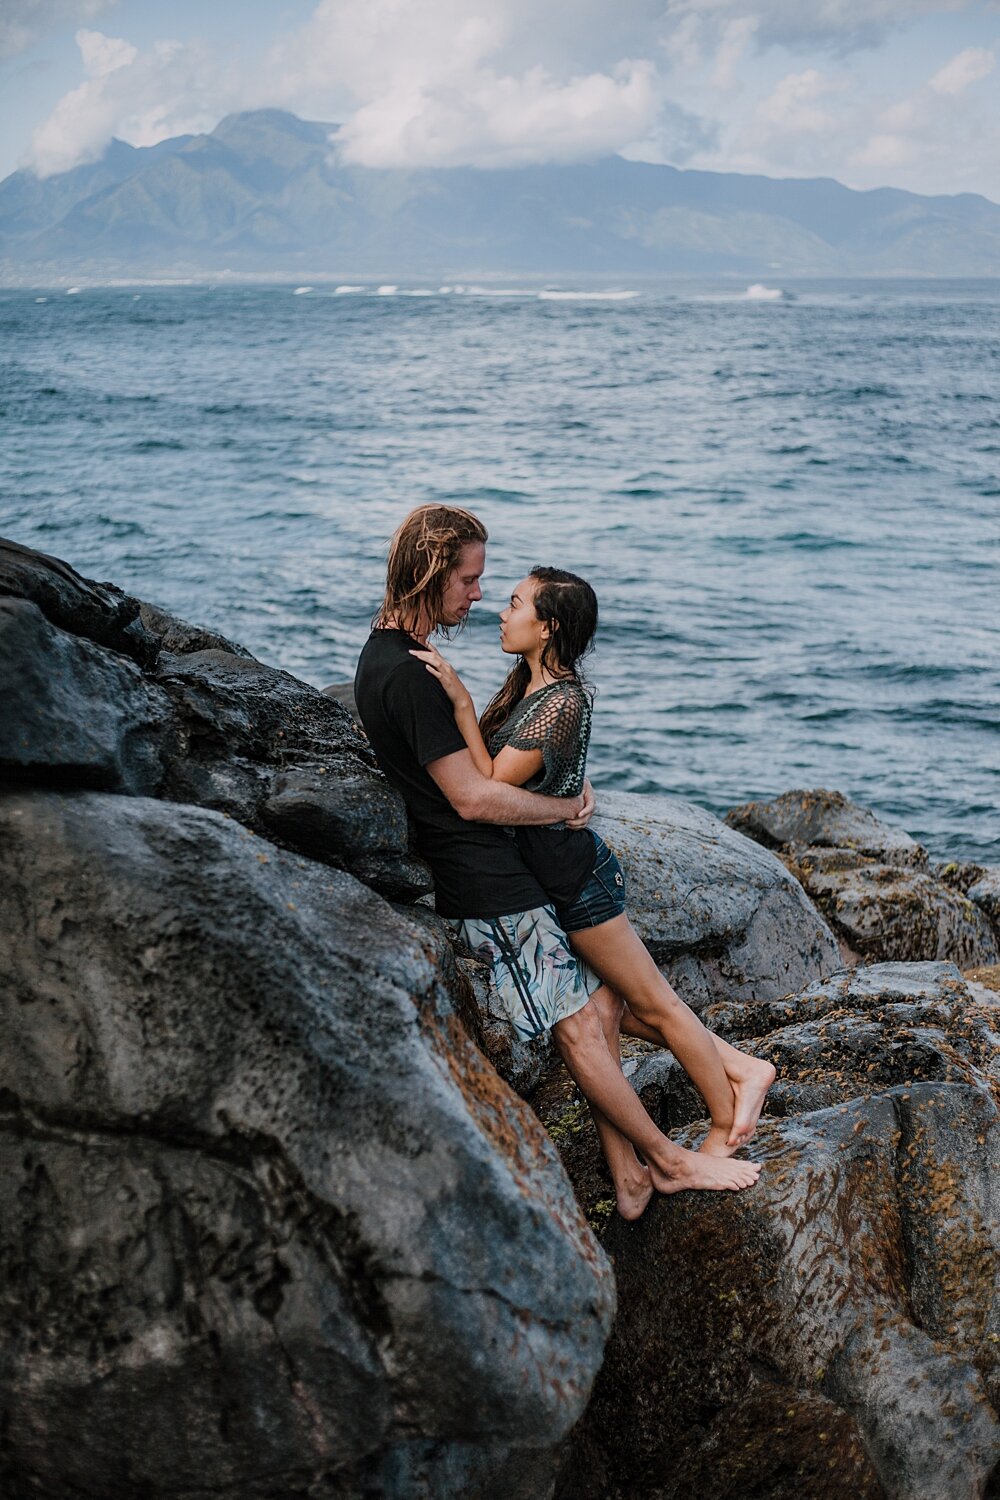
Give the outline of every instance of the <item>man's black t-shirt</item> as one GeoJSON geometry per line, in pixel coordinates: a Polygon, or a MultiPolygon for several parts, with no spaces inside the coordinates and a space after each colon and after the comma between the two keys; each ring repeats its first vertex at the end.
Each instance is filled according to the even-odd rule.
{"type": "Polygon", "coordinates": [[[511,833],[500,826],[466,821],[459,816],[424,768],[433,761],[467,748],[444,688],[409,651],[421,644],[400,630],[374,630],[361,653],[355,680],[355,694],[360,717],[386,779],[401,792],[416,826],[418,849],[430,864],[434,877],[437,912],[450,917],[490,917],[530,910],[547,904],[548,898],[525,867],[511,833]]]}

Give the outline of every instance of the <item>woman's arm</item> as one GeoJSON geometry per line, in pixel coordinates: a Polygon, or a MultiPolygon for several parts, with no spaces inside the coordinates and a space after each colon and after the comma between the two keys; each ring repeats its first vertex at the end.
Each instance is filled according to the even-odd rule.
{"type": "Polygon", "coordinates": [[[453,707],[457,725],[471,753],[477,770],[485,777],[520,787],[543,767],[542,750],[521,751],[505,746],[494,760],[483,740],[471,695],[452,665],[433,647],[428,646],[425,650],[411,650],[410,654],[423,661],[428,671],[440,681],[453,707]]]}

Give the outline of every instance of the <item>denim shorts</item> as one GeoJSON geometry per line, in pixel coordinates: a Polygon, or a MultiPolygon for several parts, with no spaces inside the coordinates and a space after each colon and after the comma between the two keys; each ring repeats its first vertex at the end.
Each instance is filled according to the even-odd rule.
{"type": "Polygon", "coordinates": [[[582,891],[570,906],[556,909],[559,922],[565,932],[569,933],[602,925],[625,912],[625,879],[618,859],[597,834],[591,832],[597,847],[596,862],[592,873],[582,891]]]}

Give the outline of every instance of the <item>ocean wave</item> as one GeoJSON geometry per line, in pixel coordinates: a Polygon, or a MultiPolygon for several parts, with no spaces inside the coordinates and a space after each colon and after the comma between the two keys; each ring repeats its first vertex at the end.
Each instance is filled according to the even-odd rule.
{"type": "Polygon", "coordinates": [[[634,290],[615,290],[595,291],[555,290],[545,289],[538,292],[538,301],[626,301],[635,299],[639,297],[639,292],[634,290]]]}
{"type": "Polygon", "coordinates": [[[335,307],[332,281],[302,301],[285,288],[230,287],[106,292],[92,286],[67,309],[58,290],[39,308],[34,289],[0,294],[4,351],[0,388],[10,439],[0,454],[5,533],[244,642],[262,658],[319,684],[350,676],[381,587],[386,540],[406,509],[425,500],[454,500],[481,513],[491,533],[482,623],[454,640],[454,659],[482,702],[504,675],[491,613],[535,560],[570,567],[597,584],[603,621],[590,675],[598,687],[591,778],[681,793],[715,809],[794,786],[838,786],[887,812],[936,851],[995,852],[999,681],[994,647],[998,430],[987,403],[957,393],[989,390],[1000,376],[1000,296],[954,313],[943,298],[885,287],[855,303],[854,293],[810,294],[808,319],[742,300],[745,281],[715,283],[712,301],[670,301],[650,285],[619,308],[586,302],[612,282],[519,283],[515,275],[500,285],[452,280],[421,302],[402,295],[437,283],[405,282],[380,303],[375,282],[345,284],[350,307],[335,307]],[[577,291],[562,309],[538,291],[577,291]]]}
{"type": "Polygon", "coordinates": [[[869,544],[849,537],[804,530],[800,531],[779,533],[774,537],[775,542],[809,551],[822,551],[864,547],[869,544]]]}
{"type": "Polygon", "coordinates": [[[534,299],[538,296],[537,288],[505,287],[494,287],[478,285],[456,286],[454,292],[471,297],[502,298],[527,298],[534,299]]]}

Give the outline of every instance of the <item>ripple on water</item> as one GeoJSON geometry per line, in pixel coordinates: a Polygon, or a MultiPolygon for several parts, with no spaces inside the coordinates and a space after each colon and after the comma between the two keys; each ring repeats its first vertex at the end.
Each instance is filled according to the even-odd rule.
{"type": "Polygon", "coordinates": [[[482,619],[448,649],[482,697],[505,673],[490,615],[536,559],[571,567],[595,581],[602,609],[592,770],[600,785],[680,792],[715,810],[793,786],[828,785],[861,797],[945,855],[1000,858],[997,795],[998,628],[994,595],[1000,368],[1000,291],[985,286],[961,299],[932,287],[829,285],[780,310],[737,301],[733,288],[705,288],[706,302],[675,286],[622,303],[539,302],[530,288],[511,296],[375,296],[375,286],[349,296],[256,289],[144,288],[141,304],[112,289],[37,306],[31,294],[3,293],[5,345],[25,352],[0,372],[9,441],[0,453],[5,532],[243,641],[257,655],[300,672],[317,686],[350,676],[381,586],[386,538],[410,504],[443,498],[480,510],[491,534],[482,619]]]}

